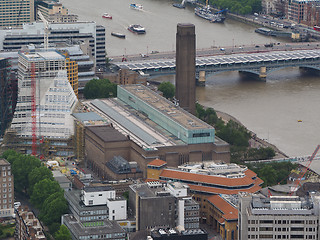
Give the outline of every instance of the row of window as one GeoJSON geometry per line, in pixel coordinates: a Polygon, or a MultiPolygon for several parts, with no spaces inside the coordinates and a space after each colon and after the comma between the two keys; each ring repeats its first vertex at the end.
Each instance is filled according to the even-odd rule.
{"type": "Polygon", "coordinates": [[[316,224],[316,220],[249,220],[248,223],[251,224],[316,224]]]}
{"type": "Polygon", "coordinates": [[[276,228],[278,227],[261,227],[257,228],[253,227],[250,228],[249,226],[248,231],[276,231],[281,232],[279,231],[285,232],[294,231],[298,231],[315,232],[316,230],[316,228],[312,228],[296,227],[290,227],[292,228],[287,227],[279,228],[281,227],[276,228]]]}
{"type": "Polygon", "coordinates": [[[314,235],[307,235],[309,236],[301,235],[270,235],[263,234],[259,235],[248,235],[248,239],[316,239],[316,236],[314,235]]]}

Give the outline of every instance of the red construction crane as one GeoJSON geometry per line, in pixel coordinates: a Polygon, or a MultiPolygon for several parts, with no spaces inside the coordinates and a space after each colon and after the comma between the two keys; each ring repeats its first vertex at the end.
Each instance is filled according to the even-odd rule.
{"type": "Polygon", "coordinates": [[[300,183],[300,182],[309,168],[310,164],[311,166],[312,161],[315,157],[320,148],[320,145],[318,145],[313,153],[309,159],[308,165],[307,165],[305,170],[302,173],[298,179],[292,191],[290,193],[290,197],[298,187],[300,183]]]}
{"type": "Polygon", "coordinates": [[[33,61],[31,64],[31,109],[32,127],[32,155],[36,156],[37,154],[37,139],[36,132],[37,128],[36,123],[37,125],[36,116],[36,88],[35,69],[35,64],[33,61]]]}

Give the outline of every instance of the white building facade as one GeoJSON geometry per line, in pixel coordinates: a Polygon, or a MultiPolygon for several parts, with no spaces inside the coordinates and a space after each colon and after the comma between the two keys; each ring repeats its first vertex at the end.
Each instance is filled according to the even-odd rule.
{"type": "MultiPolygon", "coordinates": [[[[50,23],[49,44],[63,42],[68,42],[73,44],[86,43],[88,50],[88,55],[92,55],[94,57],[96,66],[105,65],[105,29],[104,27],[93,22],[64,22],[60,23],[50,23]]],[[[32,44],[39,46],[44,44],[44,22],[33,22],[31,23],[26,23],[20,28],[0,29],[0,50],[8,51],[19,50],[23,47],[32,44]]]]}
{"type": "Polygon", "coordinates": [[[34,97],[36,108],[36,135],[38,139],[67,139],[73,135],[74,127],[73,128],[74,121],[71,115],[77,104],[78,100],[69,82],[67,75],[67,71],[65,68],[65,57],[55,51],[29,52],[23,52],[19,53],[18,75],[18,97],[17,104],[13,120],[11,125],[11,129],[16,131],[17,136],[22,137],[31,138],[33,133],[32,114],[32,102],[34,97]],[[31,86],[32,78],[36,86],[33,91],[31,86]]]}
{"type": "Polygon", "coordinates": [[[319,239],[319,196],[301,198],[297,196],[272,196],[268,198],[257,195],[244,193],[240,194],[239,215],[239,228],[238,240],[257,239],[319,239]]]}

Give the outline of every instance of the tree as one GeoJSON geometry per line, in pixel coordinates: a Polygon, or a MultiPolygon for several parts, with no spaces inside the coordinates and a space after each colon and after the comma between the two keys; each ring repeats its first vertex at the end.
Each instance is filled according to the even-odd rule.
{"type": "Polygon", "coordinates": [[[45,199],[42,209],[41,207],[40,218],[46,225],[50,225],[54,223],[59,223],[62,215],[68,212],[68,204],[65,198],[64,199],[63,191],[62,191],[51,194],[46,200],[45,199]]]}
{"type": "Polygon", "coordinates": [[[115,83],[111,83],[108,79],[93,79],[86,84],[84,90],[84,95],[86,99],[103,98],[116,97],[117,95],[117,86],[115,83]]]}
{"type": "Polygon", "coordinates": [[[31,197],[30,199],[33,204],[39,209],[41,210],[45,200],[52,194],[61,191],[63,191],[60,187],[58,183],[49,179],[43,179],[34,185],[31,197]]]}
{"type": "Polygon", "coordinates": [[[69,240],[73,239],[71,237],[71,235],[68,229],[65,225],[61,225],[59,229],[55,234],[55,240],[69,240]]]}
{"type": "Polygon", "coordinates": [[[158,90],[162,92],[164,97],[168,99],[172,99],[174,97],[175,93],[175,87],[172,83],[168,82],[163,82],[158,86],[158,90]]]}
{"type": "Polygon", "coordinates": [[[39,168],[36,168],[31,171],[28,176],[29,184],[29,186],[28,191],[31,196],[34,185],[44,179],[48,179],[53,181],[54,179],[52,173],[48,168],[44,166],[40,166],[39,168]]]}
{"type": "Polygon", "coordinates": [[[12,172],[14,176],[14,186],[16,190],[21,192],[26,191],[29,187],[29,182],[28,175],[32,170],[41,166],[41,163],[39,159],[33,156],[27,155],[20,155],[14,161],[12,165],[12,172]]]}

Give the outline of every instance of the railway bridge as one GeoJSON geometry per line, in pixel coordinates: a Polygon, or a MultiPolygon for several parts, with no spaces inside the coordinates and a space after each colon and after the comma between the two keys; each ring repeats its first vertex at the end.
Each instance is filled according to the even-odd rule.
{"type": "MultiPolygon", "coordinates": [[[[241,53],[225,55],[221,55],[198,57],[196,59],[196,68],[197,76],[199,76],[200,85],[205,83],[205,76],[209,74],[214,74],[227,71],[237,71],[245,73],[251,73],[257,75],[261,80],[265,81],[268,73],[284,68],[291,67],[298,67],[302,68],[320,70],[320,52],[319,48],[314,50],[303,50],[281,51],[276,51],[252,53],[241,53]]],[[[139,72],[142,74],[148,74],[152,77],[153,76],[169,74],[175,74],[175,59],[145,59],[141,60],[126,62],[115,62],[116,65],[121,68],[127,68],[131,70],[139,72]]]]}

